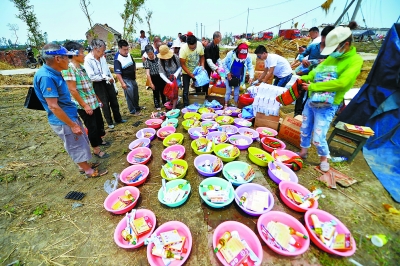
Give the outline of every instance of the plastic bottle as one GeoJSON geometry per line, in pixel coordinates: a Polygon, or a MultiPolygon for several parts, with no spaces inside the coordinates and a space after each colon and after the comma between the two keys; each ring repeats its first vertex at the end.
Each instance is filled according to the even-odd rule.
{"type": "Polygon", "coordinates": [[[200,185],[200,187],[206,188],[210,190],[213,190],[218,191],[222,190],[222,187],[217,185],[213,185],[209,184],[211,185],[200,185]]]}
{"type": "Polygon", "coordinates": [[[183,183],[178,185],[179,190],[180,189],[183,189],[188,183],[188,181],[186,181],[183,183]]]}
{"type": "Polygon", "coordinates": [[[246,192],[244,192],[242,196],[240,198],[239,204],[243,206],[248,197],[248,193],[246,192]]]}
{"type": "Polygon", "coordinates": [[[228,241],[231,237],[231,233],[228,231],[226,231],[221,237],[218,241],[217,247],[214,249],[214,253],[216,253],[224,246],[225,246],[228,241]]]}
{"type": "Polygon", "coordinates": [[[345,157],[332,157],[330,158],[331,162],[336,163],[345,161],[349,160],[345,157]]]}

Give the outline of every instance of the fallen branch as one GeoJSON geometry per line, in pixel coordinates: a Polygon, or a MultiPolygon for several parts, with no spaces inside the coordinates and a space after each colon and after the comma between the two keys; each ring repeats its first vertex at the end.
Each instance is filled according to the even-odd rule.
{"type": "Polygon", "coordinates": [[[378,217],[378,215],[369,209],[367,208],[357,201],[349,196],[339,189],[336,190],[354,202],[364,209],[372,214],[377,217],[378,217]]]}
{"type": "Polygon", "coordinates": [[[16,250],[17,246],[14,246],[13,250],[11,251],[5,259],[3,259],[2,263],[4,263],[7,259],[8,261],[8,259],[15,250],[16,250]]]}

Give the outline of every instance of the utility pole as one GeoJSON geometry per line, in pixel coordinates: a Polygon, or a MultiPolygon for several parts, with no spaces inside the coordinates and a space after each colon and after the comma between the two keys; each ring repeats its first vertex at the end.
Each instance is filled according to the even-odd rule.
{"type": "Polygon", "coordinates": [[[201,39],[203,37],[202,33],[203,27],[201,22],[201,24],[201,39]]]}
{"type": "Polygon", "coordinates": [[[247,22],[246,26],[246,30],[245,35],[247,40],[247,33],[248,25],[249,11],[249,7],[248,9],[247,22]]]}
{"type": "Polygon", "coordinates": [[[206,37],[206,29],[205,31],[206,26],[204,24],[204,37],[206,37]]]}
{"type": "Polygon", "coordinates": [[[219,20],[219,33],[220,31],[220,21],[222,20],[219,20]]]}
{"type": "Polygon", "coordinates": [[[351,19],[351,21],[354,21],[356,18],[356,16],[361,5],[362,0],[358,0],[358,1],[357,3],[351,19]]]}
{"type": "Polygon", "coordinates": [[[198,23],[196,21],[196,35],[198,35],[198,23]]]}
{"type": "Polygon", "coordinates": [[[345,9],[334,24],[335,25],[332,25],[336,27],[341,20],[344,15],[355,1],[356,0],[352,0],[352,1],[345,9]]]}

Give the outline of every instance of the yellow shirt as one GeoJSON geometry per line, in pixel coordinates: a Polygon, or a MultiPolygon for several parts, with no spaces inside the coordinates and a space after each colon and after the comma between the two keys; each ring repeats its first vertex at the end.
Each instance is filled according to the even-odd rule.
{"type": "MultiPolygon", "coordinates": [[[[190,50],[187,43],[185,43],[181,46],[179,54],[179,58],[185,59],[186,61],[186,65],[192,73],[195,68],[195,67],[199,65],[200,61],[200,56],[204,56],[204,49],[202,44],[198,41],[197,42],[197,46],[195,50],[194,51],[190,50]]],[[[183,74],[187,74],[183,69],[182,67],[182,70],[183,74]]]]}

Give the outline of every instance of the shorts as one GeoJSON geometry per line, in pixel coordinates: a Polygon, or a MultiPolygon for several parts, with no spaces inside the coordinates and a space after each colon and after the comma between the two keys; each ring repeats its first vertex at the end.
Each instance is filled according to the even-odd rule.
{"type": "Polygon", "coordinates": [[[89,161],[92,157],[92,156],[89,144],[89,140],[87,135],[80,120],[75,122],[81,127],[81,129],[84,133],[81,135],[77,135],[72,132],[71,128],[67,125],[50,125],[54,132],[60,137],[64,144],[64,148],[75,163],[80,163],[89,161]]]}

